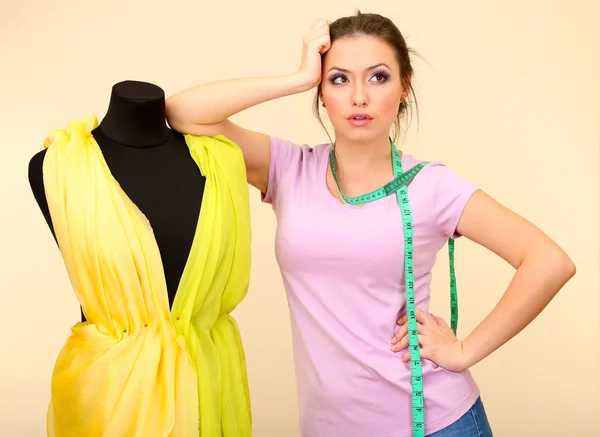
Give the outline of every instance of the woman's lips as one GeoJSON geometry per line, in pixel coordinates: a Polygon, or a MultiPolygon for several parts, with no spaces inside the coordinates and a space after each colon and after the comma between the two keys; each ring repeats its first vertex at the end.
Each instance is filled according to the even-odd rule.
{"type": "Polygon", "coordinates": [[[372,121],[373,119],[369,114],[363,113],[355,113],[350,115],[347,119],[351,125],[356,126],[362,126],[366,125],[372,121]]]}

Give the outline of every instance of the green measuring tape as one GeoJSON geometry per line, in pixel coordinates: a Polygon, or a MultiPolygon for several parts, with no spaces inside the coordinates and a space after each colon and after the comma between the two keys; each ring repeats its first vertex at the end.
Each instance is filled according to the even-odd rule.
{"type": "MultiPolygon", "coordinates": [[[[335,143],[330,150],[329,157],[332,173],[342,198],[348,203],[356,205],[371,202],[385,197],[391,194],[396,193],[402,216],[405,247],[404,251],[408,329],[411,370],[412,410],[413,437],[424,437],[424,411],[423,380],[418,335],[414,292],[413,233],[412,213],[406,187],[418,173],[429,162],[422,162],[404,173],[400,156],[393,142],[390,138],[394,179],[382,187],[367,194],[352,198],[345,196],[341,188],[337,173],[334,154],[335,143]]],[[[454,259],[454,241],[451,237],[448,242],[450,266],[451,312],[451,327],[456,335],[458,320],[458,303],[454,259]]]]}

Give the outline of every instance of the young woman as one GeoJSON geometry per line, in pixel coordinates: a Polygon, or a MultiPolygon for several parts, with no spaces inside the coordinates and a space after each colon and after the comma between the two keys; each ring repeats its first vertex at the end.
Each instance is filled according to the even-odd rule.
{"type": "MultiPolygon", "coordinates": [[[[390,134],[408,110],[412,74],[410,52],[399,30],[390,20],[378,14],[359,14],[332,22],[316,21],[304,38],[302,60],[298,71],[286,76],[229,80],[199,85],[167,99],[168,121],[174,129],[185,133],[213,136],[221,133],[236,142],[244,153],[248,182],[261,191],[264,202],[271,203],[277,217],[276,254],[287,293],[291,317],[302,435],[309,437],[403,437],[412,435],[411,376],[407,331],[403,220],[397,198],[394,194],[360,205],[344,201],[378,189],[394,179],[393,155],[397,152],[390,134]],[[335,130],[335,142],[311,147],[240,127],[228,120],[230,116],[265,101],[309,90],[318,86],[315,102],[316,115],[322,103],[335,130]]],[[[535,226],[503,206],[439,162],[426,164],[407,186],[413,219],[414,291],[423,378],[425,436],[492,436],[479,391],[468,369],[508,341],[532,321],[575,273],[575,266],[563,250],[535,226]],[[436,256],[446,241],[463,236],[484,246],[514,266],[516,274],[496,307],[466,339],[458,340],[445,320],[428,313],[431,272],[436,256]]],[[[399,156],[404,172],[422,161],[406,153],[399,156]]]]}

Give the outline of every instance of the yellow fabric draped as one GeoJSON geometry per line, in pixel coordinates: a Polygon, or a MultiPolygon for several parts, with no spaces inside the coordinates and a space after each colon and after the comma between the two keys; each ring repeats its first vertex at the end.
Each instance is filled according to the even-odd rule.
{"type": "Polygon", "coordinates": [[[43,167],[46,195],[57,240],[72,286],[86,316],[86,322],[76,324],[57,358],[52,376],[50,405],[48,409],[47,432],[50,437],[251,437],[251,416],[245,357],[237,324],[230,314],[247,294],[250,266],[250,221],[248,191],[242,154],[238,146],[223,136],[209,137],[185,136],[190,153],[206,180],[201,210],[192,247],[171,311],[169,307],[164,272],[157,243],[148,220],[126,195],[112,175],[92,134],[98,123],[95,116],[69,122],[65,129],[52,131],[44,144],[47,149],[43,167]]]}

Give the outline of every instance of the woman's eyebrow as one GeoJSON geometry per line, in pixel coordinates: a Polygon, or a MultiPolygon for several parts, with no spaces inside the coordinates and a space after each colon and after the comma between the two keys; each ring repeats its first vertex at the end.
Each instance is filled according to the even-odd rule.
{"type": "MultiPolygon", "coordinates": [[[[381,63],[377,64],[367,68],[365,71],[368,71],[374,69],[378,67],[383,66],[387,67],[389,70],[389,67],[384,63],[381,63]]],[[[335,67],[330,68],[329,71],[336,70],[346,73],[349,73],[349,70],[333,66],[335,67]]]]}

